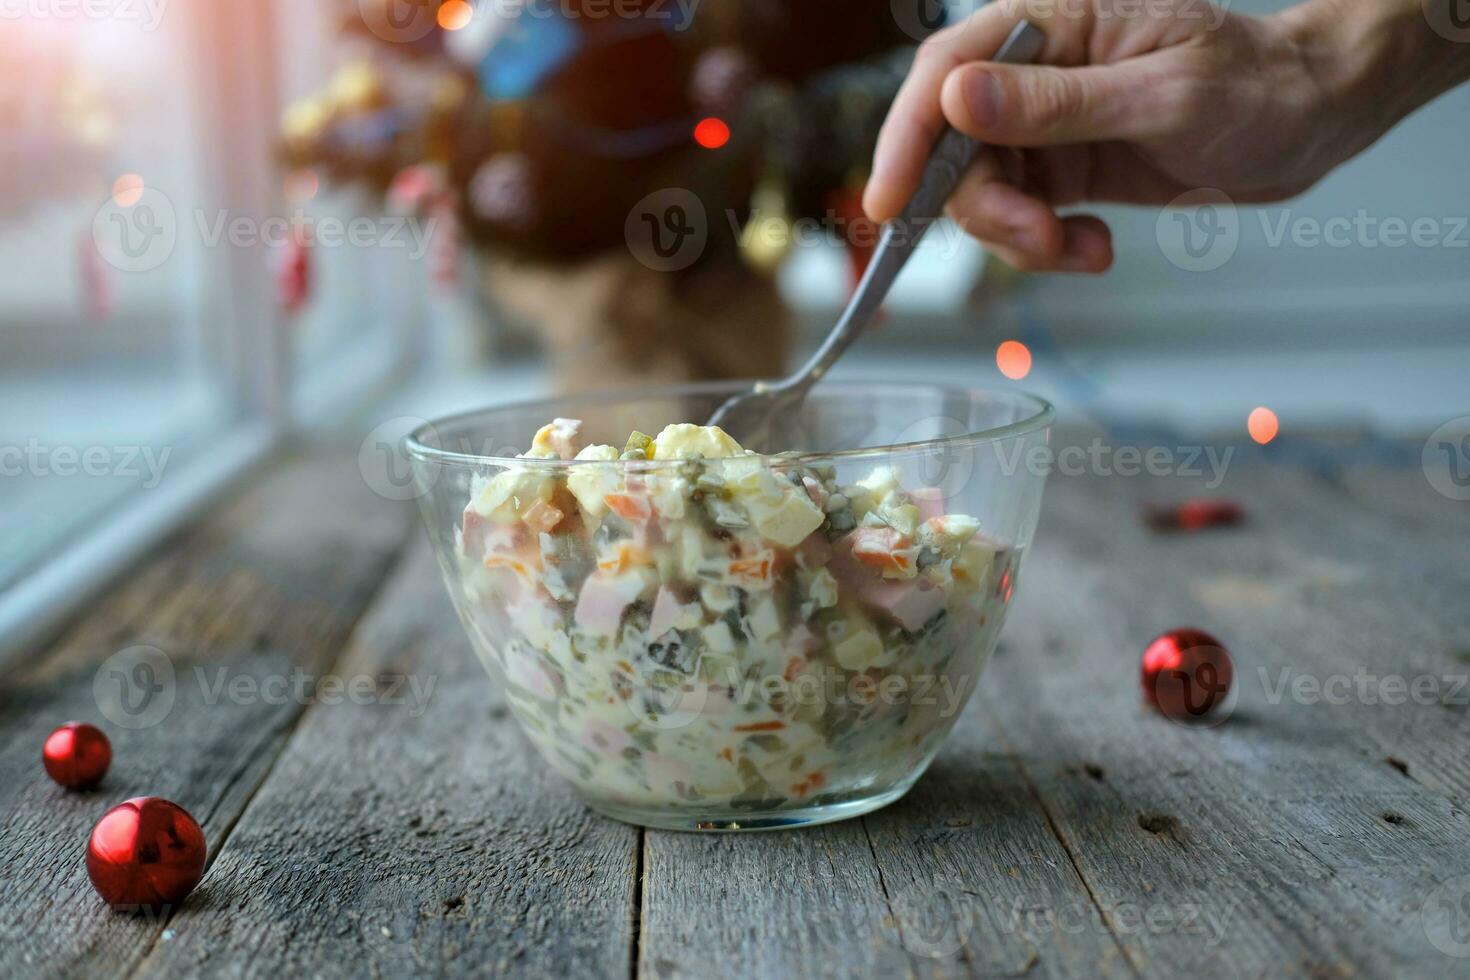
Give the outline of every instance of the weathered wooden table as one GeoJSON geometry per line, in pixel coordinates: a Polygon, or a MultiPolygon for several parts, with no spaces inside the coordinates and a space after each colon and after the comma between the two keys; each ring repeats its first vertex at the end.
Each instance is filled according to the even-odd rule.
{"type": "Polygon", "coordinates": [[[1236,458],[1221,489],[1250,508],[1243,528],[1172,537],[1148,530],[1137,517],[1141,499],[1180,499],[1198,483],[1181,477],[1054,476],[1017,605],[979,692],[939,759],[906,800],[862,819],[794,832],[718,837],[643,831],[592,815],[526,746],[459,629],[411,508],[375,497],[347,452],[299,452],[165,546],[6,679],[0,709],[1,972],[11,976],[478,974],[581,976],[1407,976],[1470,975],[1470,713],[1470,506],[1436,494],[1421,471],[1417,446],[1357,441],[1330,446],[1295,444],[1236,458]],[[114,915],[92,894],[81,862],[89,826],[112,803],[144,793],[172,798],[201,819],[211,858],[202,886],[177,911],[162,917],[114,915]],[[1223,725],[1182,728],[1141,706],[1138,653],[1152,634],[1184,623],[1217,632],[1235,652],[1239,701],[1223,725]],[[175,671],[166,715],[126,728],[101,717],[94,686],[113,653],[139,644],[165,651],[175,671]],[[69,717],[101,722],[113,739],[116,761],[101,789],[73,795],[48,783],[37,758],[46,732],[69,717]],[[344,688],[306,683],[331,674],[344,688]]]}

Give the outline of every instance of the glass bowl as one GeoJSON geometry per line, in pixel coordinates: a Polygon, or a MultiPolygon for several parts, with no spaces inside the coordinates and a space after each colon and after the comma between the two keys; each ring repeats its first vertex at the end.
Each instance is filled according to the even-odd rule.
{"type": "Polygon", "coordinates": [[[1044,483],[1051,406],[1027,394],[921,384],[822,383],[786,424],[799,452],[712,458],[722,448],[693,428],[629,442],[630,432],[659,434],[667,424],[698,422],[748,382],[722,382],[635,393],[577,395],[487,409],[424,425],[406,440],[423,515],[456,609],[473,644],[535,749],[599,812],[638,825],[685,830],[767,829],[851,818],[896,800],[920,777],[954,724],[996,643],[1035,526],[1044,483]],[[593,443],[587,459],[523,458],[521,452],[569,455],[593,443]],[[534,437],[552,419],[581,419],[580,430],[563,422],[534,437]]]}

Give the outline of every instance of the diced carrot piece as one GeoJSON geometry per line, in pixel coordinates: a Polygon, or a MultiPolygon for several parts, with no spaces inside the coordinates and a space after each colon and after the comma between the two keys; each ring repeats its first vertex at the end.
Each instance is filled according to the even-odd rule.
{"type": "Polygon", "coordinates": [[[754,583],[764,583],[770,580],[773,562],[770,552],[763,552],[755,557],[735,559],[729,563],[729,575],[733,579],[754,583]]]}
{"type": "Polygon", "coordinates": [[[770,721],[750,723],[733,727],[733,731],[740,732],[764,732],[780,730],[786,727],[784,722],[777,720],[770,721]]]}
{"type": "Polygon", "coordinates": [[[631,495],[624,493],[610,493],[604,495],[604,501],[611,510],[619,516],[627,520],[640,523],[648,521],[652,515],[651,505],[647,497],[631,495]]]}
{"type": "Polygon", "coordinates": [[[598,561],[598,568],[602,571],[614,575],[623,573],[633,567],[646,563],[647,559],[646,553],[640,548],[628,541],[621,541],[616,544],[613,557],[598,561]]]}
{"type": "Polygon", "coordinates": [[[800,657],[792,657],[789,661],[783,674],[784,679],[789,682],[793,681],[800,674],[801,670],[805,665],[805,660],[800,657]]]}
{"type": "Polygon", "coordinates": [[[564,512],[553,505],[543,500],[536,500],[526,511],[522,518],[527,527],[538,533],[549,532],[556,528],[561,522],[565,516],[564,512]]]}
{"type": "Polygon", "coordinates": [[[890,528],[880,528],[864,527],[852,532],[852,554],[859,561],[867,565],[880,568],[894,568],[905,571],[912,567],[912,557],[901,552],[911,547],[909,539],[897,531],[890,528]]]}

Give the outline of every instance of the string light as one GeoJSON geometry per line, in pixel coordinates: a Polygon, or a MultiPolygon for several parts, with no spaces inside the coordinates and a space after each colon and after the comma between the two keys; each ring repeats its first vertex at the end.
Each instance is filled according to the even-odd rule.
{"type": "Polygon", "coordinates": [[[112,187],[112,200],[118,207],[131,207],[141,200],[145,187],[144,179],[136,173],[126,173],[116,178],[112,187]]]}
{"type": "Polygon", "coordinates": [[[999,345],[996,352],[996,362],[998,368],[1004,376],[1012,380],[1021,380],[1029,374],[1032,366],[1032,355],[1025,344],[1015,340],[1006,340],[999,345]]]}
{"type": "Polygon", "coordinates": [[[1264,445],[1272,441],[1279,431],[1279,421],[1277,415],[1267,407],[1257,407],[1248,414],[1247,429],[1250,436],[1256,443],[1264,445]]]}
{"type": "Polygon", "coordinates": [[[468,25],[473,17],[473,8],[464,0],[448,0],[439,7],[437,14],[437,24],[446,31],[456,31],[468,25]]]}
{"type": "Polygon", "coordinates": [[[694,138],[700,146],[711,150],[720,148],[727,144],[731,135],[729,126],[722,120],[716,117],[709,117],[700,121],[696,126],[694,132],[694,138]]]}

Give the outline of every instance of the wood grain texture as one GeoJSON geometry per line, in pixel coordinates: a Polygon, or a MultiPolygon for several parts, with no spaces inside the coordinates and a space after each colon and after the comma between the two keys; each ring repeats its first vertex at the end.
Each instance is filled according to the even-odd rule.
{"type": "Polygon", "coordinates": [[[639,831],[587,811],[566,783],[547,770],[521,735],[464,635],[427,546],[416,547],[360,629],[338,671],[345,677],[405,678],[402,703],[315,704],[233,832],[197,896],[172,920],[173,938],[158,945],[143,968],[148,975],[333,976],[497,975],[626,977],[631,963],[639,831]]]}
{"type": "Polygon", "coordinates": [[[317,674],[330,668],[349,632],[413,530],[411,510],[379,500],[365,486],[353,460],[341,455],[328,460],[299,460],[281,467],[171,542],[95,604],[55,645],[4,684],[0,700],[0,858],[9,885],[0,906],[0,940],[6,974],[13,976],[109,975],[126,972],[161,935],[167,916],[114,914],[92,892],[82,863],[90,827],[107,808],[131,796],[160,795],[180,803],[201,822],[214,859],[226,835],[287,739],[304,706],[221,687],[220,682],[250,686],[300,670],[317,674]],[[104,717],[93,689],[100,667],[113,652],[142,643],[163,651],[174,665],[173,703],[165,716],[143,727],[125,728],[104,717]],[[113,743],[114,764],[99,789],[69,794],[48,780],[39,762],[40,746],[50,729],[71,717],[101,724],[113,743]]]}
{"type": "Polygon", "coordinates": [[[1467,737],[1459,707],[1385,703],[1380,694],[1316,700],[1293,696],[1295,678],[1426,676],[1453,685],[1466,669],[1446,656],[1470,630],[1470,611],[1436,594],[1466,591],[1467,569],[1453,557],[1463,541],[1390,526],[1319,473],[1246,461],[1233,468],[1222,491],[1242,499],[1252,514],[1248,527],[1211,534],[1160,537],[1135,520],[1140,498],[1177,495],[1181,488],[1158,482],[1089,478],[1053,481],[1043,536],[1025,573],[1021,599],[980,699],[1008,746],[1022,758],[1045,806],[1134,965],[1148,975],[1228,971],[1228,975],[1439,975],[1465,966],[1429,943],[1421,910],[1442,881],[1470,890],[1466,815],[1461,806],[1467,737]],[[1239,702],[1219,727],[1180,727],[1141,708],[1137,685],[1138,652],[1152,635],[1174,625],[1197,625],[1217,634],[1235,653],[1239,702]]]}
{"type": "Polygon", "coordinates": [[[590,814],[526,744],[463,637],[425,547],[394,565],[410,516],[354,494],[352,473],[288,469],[172,545],[89,615],[0,702],[0,857],[19,870],[0,906],[6,960],[21,974],[470,975],[649,977],[1401,977],[1470,975],[1470,957],[1449,956],[1427,915],[1470,908],[1470,560],[1470,506],[1434,494],[1405,446],[1378,443],[1361,450],[1283,446],[1237,454],[1220,488],[1249,509],[1243,527],[1194,535],[1157,534],[1138,519],[1142,501],[1180,499],[1208,489],[1189,477],[1054,476],[1001,648],[949,743],[908,798],[860,820],[790,832],[715,837],[640,831],[590,814]],[[166,648],[182,668],[221,666],[260,681],[305,660],[381,694],[398,682],[399,703],[209,704],[184,690],[166,722],[116,737],[118,763],[101,792],[76,797],[49,786],[33,758],[47,729],[67,716],[95,720],[92,678],[107,652],[140,641],[166,648]],[[78,863],[85,829],[109,802],[146,791],[173,797],[204,819],[214,858],[201,889],[166,923],[116,917],[99,909],[78,863]],[[1137,658],[1152,635],[1185,624],[1215,632],[1234,652],[1238,700],[1218,726],[1178,726],[1142,706],[1137,658]]]}

